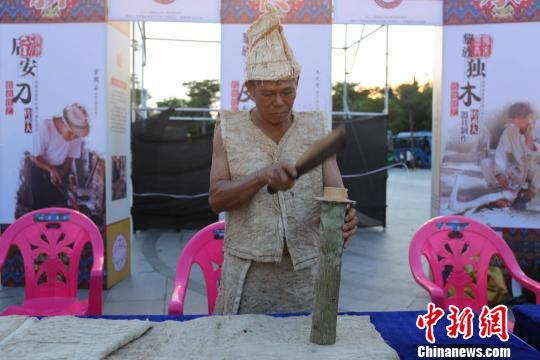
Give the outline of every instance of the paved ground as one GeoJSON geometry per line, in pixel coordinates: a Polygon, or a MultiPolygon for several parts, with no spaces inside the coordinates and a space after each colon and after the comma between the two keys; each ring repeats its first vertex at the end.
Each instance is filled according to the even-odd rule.
{"type": "MultiPolygon", "coordinates": [[[[415,283],[411,275],[408,264],[408,249],[411,237],[415,230],[429,218],[430,196],[430,172],[425,170],[415,170],[408,173],[401,169],[393,169],[389,173],[387,199],[388,197],[387,226],[385,230],[381,228],[362,229],[354,238],[349,248],[344,252],[339,307],[341,311],[380,311],[391,310],[424,309],[429,299],[426,292],[415,283]]],[[[104,314],[165,314],[171,293],[178,256],[183,246],[195,232],[189,231],[176,232],[172,231],[150,230],[137,233],[133,240],[132,253],[132,275],[109,290],[104,291],[104,314]]],[[[207,312],[204,281],[198,267],[193,268],[186,301],[185,314],[198,314],[207,312]]],[[[2,288],[0,292],[0,310],[8,305],[22,302],[24,295],[22,288],[2,288]]],[[[85,291],[81,291],[81,295],[85,296],[85,291]]]]}

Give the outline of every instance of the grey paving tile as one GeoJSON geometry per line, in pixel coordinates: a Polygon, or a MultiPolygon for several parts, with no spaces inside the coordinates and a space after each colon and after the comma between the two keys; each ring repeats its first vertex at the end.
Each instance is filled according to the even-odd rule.
{"type": "Polygon", "coordinates": [[[103,305],[103,314],[106,315],[160,315],[165,314],[164,304],[162,300],[158,301],[132,301],[110,302],[105,302],[103,305]]]}
{"type": "Polygon", "coordinates": [[[381,304],[376,301],[363,301],[342,299],[340,298],[339,306],[338,307],[339,311],[346,311],[363,312],[384,311],[385,304],[381,304]]]}
{"type": "Polygon", "coordinates": [[[159,301],[163,301],[165,294],[166,279],[163,275],[156,272],[147,273],[133,274],[119,283],[109,290],[106,300],[108,302],[144,301],[149,301],[154,300],[159,301]]]}
{"type": "Polygon", "coordinates": [[[12,297],[24,297],[25,288],[23,287],[11,287],[1,286],[0,289],[0,299],[12,297]]]}
{"type": "Polygon", "coordinates": [[[427,305],[430,301],[430,298],[427,296],[423,298],[420,298],[416,297],[407,307],[408,309],[413,310],[425,310],[427,309],[427,305]]]}
{"type": "Polygon", "coordinates": [[[184,314],[208,314],[208,306],[207,299],[206,295],[202,295],[193,291],[188,290],[184,304],[184,314]]]}
{"type": "Polygon", "coordinates": [[[382,304],[387,304],[385,305],[390,306],[394,309],[407,310],[408,306],[415,298],[412,294],[398,293],[387,293],[377,300],[382,304]]]}
{"type": "Polygon", "coordinates": [[[0,312],[4,311],[7,307],[14,305],[19,305],[23,304],[24,298],[25,297],[10,297],[6,298],[0,299],[0,312]]]}
{"type": "Polygon", "coordinates": [[[170,268],[176,270],[178,259],[181,253],[183,246],[180,233],[175,233],[174,236],[172,234],[167,236],[160,236],[156,243],[156,250],[157,254],[162,262],[166,264],[170,268]]]}

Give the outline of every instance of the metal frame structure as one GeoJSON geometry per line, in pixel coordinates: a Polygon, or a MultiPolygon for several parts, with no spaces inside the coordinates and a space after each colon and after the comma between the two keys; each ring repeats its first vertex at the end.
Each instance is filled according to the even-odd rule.
{"type": "MultiPolygon", "coordinates": [[[[389,47],[389,25],[381,25],[364,36],[365,24],[363,28],[359,39],[347,45],[348,35],[348,25],[345,23],[345,43],[343,47],[332,48],[332,50],[343,50],[344,52],[343,111],[332,111],[332,116],[340,116],[347,118],[362,116],[383,116],[388,115],[389,109],[388,63],[389,47]],[[385,79],[384,108],[382,112],[350,112],[348,104],[347,74],[351,73],[347,70],[347,53],[352,47],[356,46],[352,67],[354,66],[361,42],[365,39],[382,29],[386,28],[385,74],[385,79]]],[[[144,21],[133,21],[132,26],[131,38],[132,56],[131,91],[132,119],[135,119],[136,111],[145,117],[148,117],[148,112],[167,110],[164,107],[152,108],[147,107],[147,93],[144,87],[144,75],[146,63],[146,41],[162,41],[185,42],[207,43],[220,44],[220,41],[170,38],[155,38],[146,36],[146,29],[144,21]],[[136,69],[136,52],[141,51],[141,66],[140,89],[136,69]],[[136,91],[138,88],[141,92],[141,107],[136,107],[136,91]],[[136,38],[136,25],[139,29],[139,32],[142,40],[140,46],[136,38]]],[[[178,112],[196,112],[207,113],[205,112],[217,113],[220,109],[200,108],[174,108],[178,112]]],[[[215,117],[172,116],[170,120],[190,120],[213,121],[215,117]]]]}

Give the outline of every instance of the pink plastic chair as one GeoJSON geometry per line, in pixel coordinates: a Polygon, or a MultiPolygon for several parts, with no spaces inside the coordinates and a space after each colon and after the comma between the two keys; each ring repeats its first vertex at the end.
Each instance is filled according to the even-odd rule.
{"type": "Polygon", "coordinates": [[[104,253],[102,238],[98,229],[92,221],[82,214],[74,210],[62,208],[49,208],[30,212],[13,223],[0,238],[0,269],[3,265],[11,245],[17,246],[23,258],[25,271],[25,302],[20,306],[12,306],[3,311],[0,315],[24,315],[41,316],[64,315],[102,315],[102,285],[104,253]],[[93,265],[91,271],[89,295],[88,299],[79,301],[77,297],[77,286],[79,263],[82,251],[87,243],[91,243],[93,254],[93,265]]]}
{"type": "Polygon", "coordinates": [[[412,273],[417,283],[429,292],[433,303],[437,306],[447,310],[450,304],[462,309],[469,306],[473,311],[481,312],[482,306],[487,305],[487,289],[488,267],[493,255],[498,254],[513,277],[526,288],[535,293],[538,305],[540,302],[540,284],[526,276],[520,268],[513,254],[507,244],[489,227],[471,219],[460,216],[441,216],[430,220],[421,226],[414,235],[409,250],[409,262],[412,273]],[[428,279],[424,273],[421,259],[422,255],[426,257],[429,264],[433,280],[428,279]],[[470,275],[473,271],[477,274],[475,279],[470,275]],[[466,296],[465,291],[473,296],[466,296]]]}
{"type": "Polygon", "coordinates": [[[224,221],[219,221],[208,226],[197,232],[189,241],[183,250],[179,258],[172,296],[169,304],[168,311],[168,315],[183,315],[185,297],[188,286],[191,268],[194,263],[198,264],[202,270],[204,275],[206,285],[208,306],[208,315],[213,314],[218,293],[218,288],[221,275],[221,269],[223,261],[223,239],[221,233],[225,228],[224,221]]]}

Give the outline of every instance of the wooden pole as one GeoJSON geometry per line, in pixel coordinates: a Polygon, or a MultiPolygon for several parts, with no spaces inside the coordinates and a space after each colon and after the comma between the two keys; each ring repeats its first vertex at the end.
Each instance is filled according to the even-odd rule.
{"type": "Polygon", "coordinates": [[[335,344],[336,338],[337,313],[339,297],[341,263],[341,259],[343,248],[343,227],[347,204],[342,202],[336,202],[323,200],[321,214],[321,242],[319,258],[319,265],[317,278],[315,284],[315,296],[314,311],[312,315],[312,326],[311,330],[310,341],[316,344],[323,345],[330,345],[335,344]]]}

